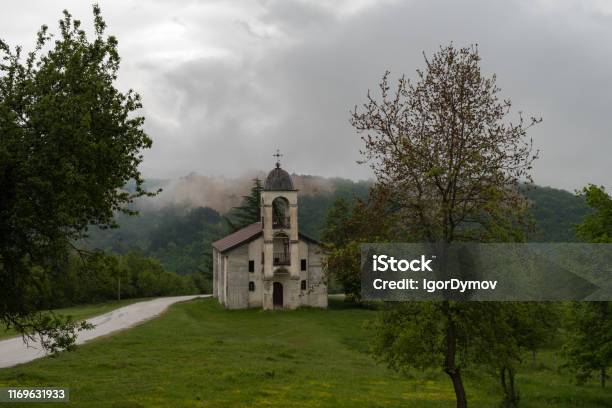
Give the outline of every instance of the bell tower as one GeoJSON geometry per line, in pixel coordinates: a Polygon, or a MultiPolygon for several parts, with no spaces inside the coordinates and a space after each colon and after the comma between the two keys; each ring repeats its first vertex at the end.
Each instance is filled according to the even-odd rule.
{"type": "Polygon", "coordinates": [[[261,197],[261,219],[263,231],[263,246],[264,280],[263,309],[286,308],[296,308],[299,304],[299,249],[297,193],[290,176],[281,166],[280,160],[282,156],[277,149],[275,156],[276,160],[275,168],[267,175],[261,197]]]}

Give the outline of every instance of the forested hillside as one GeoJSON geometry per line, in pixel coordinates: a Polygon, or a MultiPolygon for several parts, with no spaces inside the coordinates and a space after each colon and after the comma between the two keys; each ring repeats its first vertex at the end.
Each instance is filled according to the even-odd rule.
{"type": "Polygon", "coordinates": [[[167,270],[183,274],[210,271],[211,253],[210,243],[222,236],[226,231],[226,226],[221,215],[215,210],[205,207],[199,207],[191,209],[177,206],[173,206],[155,210],[142,210],[139,216],[129,216],[121,214],[117,217],[120,228],[103,230],[96,229],[91,231],[90,236],[83,244],[90,249],[97,249],[119,253],[125,253],[132,250],[136,250],[148,256],[158,259],[167,270]]]}
{"type": "Polygon", "coordinates": [[[538,187],[524,190],[524,195],[528,197],[533,205],[531,211],[536,222],[535,231],[531,238],[531,241],[549,242],[571,242],[577,240],[574,230],[574,226],[582,221],[585,215],[589,213],[589,209],[583,198],[579,197],[566,191],[549,187],[538,187]]]}
{"type": "MultiPolygon", "coordinates": [[[[93,230],[84,244],[91,249],[101,249],[119,253],[125,253],[131,250],[137,250],[148,256],[158,259],[167,270],[183,274],[202,272],[209,275],[211,268],[211,242],[225,235],[229,230],[222,213],[207,207],[192,207],[186,204],[171,204],[163,206],[141,209],[140,215],[135,217],[120,215],[117,220],[121,228],[108,230],[93,230]]],[[[589,211],[583,200],[566,191],[547,187],[537,187],[523,192],[533,203],[532,213],[536,222],[536,230],[530,240],[537,241],[564,242],[576,240],[573,228],[589,211]]],[[[328,188],[299,195],[299,217],[300,229],[305,233],[315,238],[320,238],[323,229],[327,211],[337,198],[342,197],[348,200],[367,197],[369,182],[355,182],[344,179],[335,178],[326,180],[328,188]]]]}

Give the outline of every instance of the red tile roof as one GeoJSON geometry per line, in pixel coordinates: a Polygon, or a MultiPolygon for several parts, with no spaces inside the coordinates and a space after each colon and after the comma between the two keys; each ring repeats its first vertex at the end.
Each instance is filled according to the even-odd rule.
{"type": "MultiPolygon", "coordinates": [[[[241,229],[219,240],[212,243],[212,246],[220,252],[224,252],[258,237],[263,232],[262,227],[260,222],[256,222],[241,229]]],[[[320,242],[300,232],[299,234],[299,238],[320,245],[320,242]]]]}
{"type": "Polygon", "coordinates": [[[262,227],[260,222],[256,222],[241,229],[219,240],[212,243],[212,246],[220,252],[224,252],[244,242],[255,238],[262,233],[262,227]]]}

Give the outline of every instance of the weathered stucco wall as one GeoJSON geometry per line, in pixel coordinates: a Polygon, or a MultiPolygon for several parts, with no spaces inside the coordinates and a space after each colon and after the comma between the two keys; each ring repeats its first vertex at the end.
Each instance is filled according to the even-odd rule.
{"type": "Polygon", "coordinates": [[[227,254],[228,263],[227,272],[227,281],[226,285],[227,291],[227,298],[225,303],[226,307],[233,309],[248,308],[248,284],[249,280],[248,271],[248,245],[243,245],[229,251],[227,254]]]}
{"type": "Polygon", "coordinates": [[[323,254],[321,248],[317,244],[301,239],[296,247],[299,253],[293,258],[297,264],[291,266],[299,271],[299,280],[289,275],[275,275],[267,281],[264,277],[264,266],[262,255],[264,248],[263,236],[251,241],[222,254],[213,249],[213,274],[215,293],[220,303],[231,309],[262,307],[266,301],[271,305],[273,282],[280,282],[283,287],[284,308],[293,309],[300,306],[305,306],[327,308],[327,287],[322,267],[323,254]],[[254,271],[249,273],[249,261],[253,261],[254,271]],[[301,269],[302,260],[306,260],[306,270],[301,269]],[[254,291],[249,290],[249,282],[254,283],[254,291]],[[306,288],[302,290],[302,281],[305,281],[306,288]]]}
{"type": "Polygon", "coordinates": [[[308,261],[308,275],[309,277],[307,282],[308,296],[308,302],[309,306],[316,307],[327,308],[328,304],[327,289],[327,282],[324,274],[322,262],[324,258],[324,254],[320,246],[312,243],[309,244],[308,261]]]}
{"type": "MultiPolygon", "coordinates": [[[[248,260],[252,260],[254,263],[254,271],[248,273],[249,282],[253,282],[255,286],[254,292],[248,291],[248,285],[247,283],[248,299],[248,307],[262,307],[263,291],[264,287],[263,280],[263,264],[262,260],[263,242],[263,238],[261,237],[248,244],[248,260]]],[[[248,261],[247,262],[247,268],[248,266],[248,261]]]]}
{"type": "Polygon", "coordinates": [[[218,250],[213,247],[212,251],[213,263],[213,297],[218,297],[218,284],[219,286],[218,277],[218,250]]]}

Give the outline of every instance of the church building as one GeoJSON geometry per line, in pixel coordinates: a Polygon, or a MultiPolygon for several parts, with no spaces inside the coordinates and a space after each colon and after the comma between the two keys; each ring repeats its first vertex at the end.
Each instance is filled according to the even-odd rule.
{"type": "Polygon", "coordinates": [[[298,221],[298,191],[294,187],[291,176],[277,164],[267,177],[261,195],[261,220],[243,228],[213,243],[213,296],[226,307],[232,309],[250,308],[277,309],[294,309],[301,306],[327,308],[327,287],[322,268],[324,254],[319,242],[299,232],[298,221]]]}

